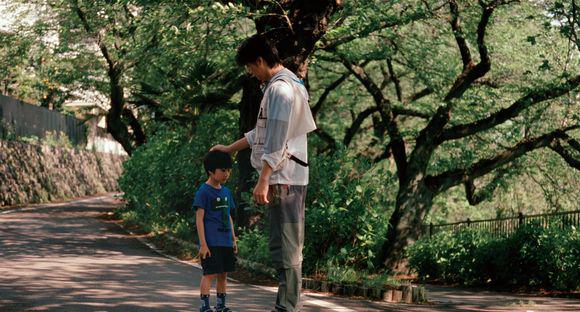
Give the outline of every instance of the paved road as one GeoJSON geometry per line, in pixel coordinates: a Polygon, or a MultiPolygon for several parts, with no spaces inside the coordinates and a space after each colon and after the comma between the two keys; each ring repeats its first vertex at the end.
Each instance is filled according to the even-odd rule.
{"type": "MultiPolygon", "coordinates": [[[[102,220],[98,217],[121,204],[109,196],[53,205],[38,206],[0,212],[0,311],[197,311],[200,273],[198,268],[166,258],[156,253],[120,229],[116,224],[102,220]]],[[[546,302],[525,298],[505,296],[498,299],[497,294],[490,294],[482,298],[476,293],[461,294],[455,291],[443,288],[433,290],[432,297],[441,303],[430,305],[416,305],[392,304],[342,298],[310,293],[305,294],[303,312],[324,311],[480,311],[580,311],[579,300],[550,299],[546,302]]],[[[269,311],[275,297],[275,288],[229,283],[229,303],[239,311],[269,311]]]]}

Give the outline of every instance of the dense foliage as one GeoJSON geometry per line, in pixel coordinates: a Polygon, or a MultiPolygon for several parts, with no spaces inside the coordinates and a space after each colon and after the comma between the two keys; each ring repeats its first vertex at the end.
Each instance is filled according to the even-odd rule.
{"type": "MultiPolygon", "coordinates": [[[[429,0],[347,0],[328,22],[328,30],[305,61],[312,107],[320,130],[310,136],[311,179],[307,202],[305,272],[351,276],[351,272],[382,272],[377,266],[385,246],[397,241],[412,243],[422,222],[444,222],[576,209],[580,194],[578,166],[578,90],[580,66],[576,4],[571,1],[429,0]]],[[[233,62],[236,44],[272,19],[294,21],[296,10],[274,5],[221,4],[208,1],[47,1],[37,0],[29,4],[42,14],[32,27],[0,34],[0,76],[3,93],[47,103],[58,109],[70,97],[84,98],[73,90],[95,93],[103,102],[110,125],[117,124],[131,141],[123,146],[134,151],[120,184],[129,203],[124,215],[154,231],[170,231],[192,239],[195,226],[188,208],[196,186],[205,179],[199,160],[212,144],[231,142],[239,137],[246,112],[243,70],[233,62]],[[39,40],[49,35],[60,38],[56,41],[39,40]]],[[[240,240],[241,253],[248,259],[267,263],[265,208],[250,207],[252,218],[240,240]]],[[[488,241],[475,234],[460,234],[473,237],[468,251],[488,241]]],[[[560,288],[568,284],[550,281],[547,285],[560,288]]],[[[467,267],[465,283],[474,283],[467,267]]],[[[292,47],[300,50],[303,38],[292,47]]],[[[236,189],[236,177],[228,184],[236,189]]],[[[442,244],[455,238],[445,237],[442,244]]],[[[425,267],[432,265],[425,257],[425,267]]]]}
{"type": "Polygon", "coordinates": [[[513,287],[522,286],[532,288],[544,288],[564,290],[580,290],[580,232],[574,227],[561,228],[557,223],[545,228],[536,224],[528,224],[517,229],[514,234],[506,237],[492,237],[489,233],[470,230],[463,230],[457,233],[445,232],[439,233],[430,238],[420,240],[408,249],[409,266],[423,279],[436,280],[467,285],[491,285],[513,287]]]}
{"type": "MultiPolygon", "coordinates": [[[[167,125],[160,127],[156,133],[146,145],[136,150],[135,154],[124,163],[124,173],[119,181],[119,185],[128,203],[127,207],[121,212],[127,220],[132,221],[155,233],[170,232],[181,238],[195,240],[195,213],[191,206],[196,191],[199,185],[207,179],[202,160],[205,154],[214,143],[233,136],[237,130],[235,126],[236,113],[229,111],[221,111],[211,116],[203,116],[196,127],[192,129],[167,125]]],[[[235,173],[231,178],[235,180],[235,173]]]]}
{"type": "Polygon", "coordinates": [[[325,268],[326,264],[352,267],[360,269],[372,269],[380,243],[384,240],[387,224],[381,220],[381,216],[387,215],[391,212],[396,185],[395,178],[389,177],[390,183],[385,183],[384,177],[391,175],[386,171],[384,162],[374,166],[369,158],[361,156],[357,157],[345,149],[340,149],[334,155],[317,157],[312,160],[312,168],[307,200],[306,226],[305,267],[305,271],[310,272],[316,268],[325,268]]]}

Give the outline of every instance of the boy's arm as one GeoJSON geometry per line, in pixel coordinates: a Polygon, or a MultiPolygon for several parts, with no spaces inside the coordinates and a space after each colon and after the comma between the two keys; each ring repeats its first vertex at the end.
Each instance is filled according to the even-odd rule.
{"type": "Polygon", "coordinates": [[[196,213],[196,226],[200,242],[200,250],[199,252],[201,259],[205,259],[207,255],[208,256],[211,257],[211,252],[210,252],[206,242],[205,234],[204,221],[203,223],[205,213],[204,209],[198,207],[196,213]]]}
{"type": "Polygon", "coordinates": [[[235,229],[232,217],[231,218],[231,214],[230,216],[230,220],[232,236],[234,252],[235,253],[237,254],[238,250],[237,245],[237,238],[235,234],[235,229]]]}

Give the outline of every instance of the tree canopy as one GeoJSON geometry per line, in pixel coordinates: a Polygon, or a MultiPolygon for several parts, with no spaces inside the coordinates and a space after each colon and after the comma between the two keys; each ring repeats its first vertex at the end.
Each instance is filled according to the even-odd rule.
{"type": "MultiPolygon", "coordinates": [[[[386,225],[379,230],[365,229],[375,243],[367,245],[367,266],[395,269],[407,247],[417,239],[426,220],[438,221],[477,216],[501,216],[523,210],[564,210],[577,208],[580,147],[578,142],[580,58],[578,6],[575,0],[518,1],[514,0],[401,0],[301,1],[153,1],[123,0],[113,1],[28,1],[42,13],[33,26],[0,34],[2,92],[35,100],[37,104],[60,108],[78,89],[94,91],[108,98],[107,129],[130,153],[147,147],[147,142],[161,129],[165,139],[169,128],[179,133],[187,128],[192,137],[205,135],[197,128],[200,117],[221,116],[224,110],[237,113],[240,132],[252,128],[261,95],[256,81],[249,78],[234,62],[236,46],[245,38],[257,32],[266,34],[281,50],[285,65],[305,79],[311,96],[311,107],[320,128],[311,139],[311,157],[323,167],[337,173],[330,188],[345,187],[350,176],[363,179],[361,195],[369,188],[386,189],[385,197],[377,202],[314,195],[308,200],[312,211],[334,205],[350,211],[355,208],[372,211],[386,225]],[[349,173],[332,166],[345,160],[362,165],[352,165],[349,173]],[[39,39],[56,32],[57,41],[46,43],[39,39]],[[377,210],[369,205],[386,205],[377,210]]],[[[241,181],[249,177],[248,159],[239,156],[241,181]]],[[[339,241],[329,240],[325,252],[349,240],[345,237],[339,241]]],[[[242,225],[250,226],[248,218],[242,225]]]]}

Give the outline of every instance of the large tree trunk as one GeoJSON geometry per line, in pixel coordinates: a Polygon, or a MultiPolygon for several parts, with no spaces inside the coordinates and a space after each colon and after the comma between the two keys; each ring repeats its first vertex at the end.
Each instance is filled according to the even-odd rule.
{"type": "Polygon", "coordinates": [[[113,137],[116,141],[120,143],[129,156],[132,154],[133,148],[131,137],[126,126],[122,120],[121,117],[124,107],[124,92],[122,86],[120,85],[121,73],[122,71],[114,67],[109,69],[108,73],[110,86],[110,101],[111,107],[108,111],[106,117],[107,130],[113,137]]]}
{"type": "Polygon", "coordinates": [[[109,78],[110,94],[110,102],[111,106],[106,116],[107,130],[116,141],[120,143],[129,156],[132,154],[134,147],[143,144],[146,140],[144,132],[141,126],[131,110],[125,108],[124,90],[121,84],[121,78],[124,69],[122,64],[119,60],[115,60],[102,36],[101,30],[97,30],[92,27],[87,18],[86,12],[80,6],[78,0],[71,1],[72,9],[80,19],[85,30],[89,35],[95,38],[103,57],[107,63],[108,68],[107,74],[109,78]],[[129,130],[129,126],[122,119],[123,114],[131,128],[132,134],[129,130]]]}
{"type": "MultiPolygon", "coordinates": [[[[255,182],[252,178],[252,173],[256,170],[251,166],[250,159],[251,149],[245,149],[237,153],[238,170],[239,170],[237,197],[238,204],[234,213],[234,220],[236,225],[242,227],[247,227],[249,224],[249,214],[247,209],[251,204],[243,200],[241,194],[245,192],[251,192],[255,182]]],[[[262,97],[262,93],[259,87],[259,82],[254,78],[247,76],[243,82],[243,95],[239,107],[240,111],[239,128],[239,137],[243,137],[245,133],[251,130],[255,127],[259,108],[259,104],[262,97]]]]}
{"type": "Polygon", "coordinates": [[[421,233],[423,220],[432,207],[432,202],[435,195],[425,184],[424,180],[416,179],[400,187],[397,197],[395,210],[390,218],[387,238],[382,247],[378,259],[379,266],[397,271],[404,269],[401,265],[404,257],[405,248],[415,242],[421,233]]]}

